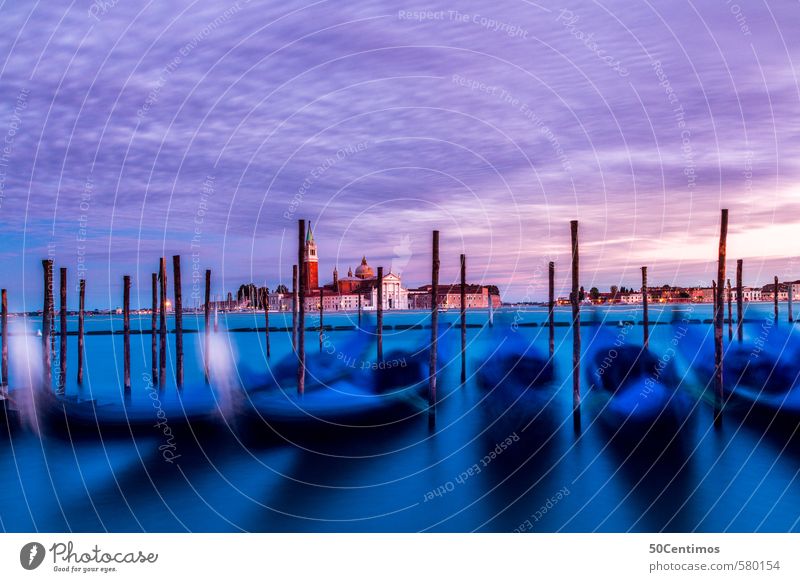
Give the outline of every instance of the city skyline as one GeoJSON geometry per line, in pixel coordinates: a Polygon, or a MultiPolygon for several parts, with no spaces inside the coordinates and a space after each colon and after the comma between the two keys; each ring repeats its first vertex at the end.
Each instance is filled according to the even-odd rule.
{"type": "MultiPolygon", "coordinates": [[[[396,245],[407,244],[411,257],[405,277],[421,284],[426,280],[431,229],[442,231],[442,280],[457,280],[459,253],[467,253],[471,281],[496,283],[508,301],[543,298],[538,272],[550,259],[565,265],[569,258],[569,219],[581,220],[582,280],[586,287],[631,286],[641,265],[648,265],[653,279],[676,285],[712,279],[719,207],[731,208],[729,257],[745,259],[747,280],[761,281],[794,269],[791,219],[798,214],[795,103],[799,90],[791,72],[798,50],[770,31],[795,30],[800,18],[793,6],[749,6],[738,16],[723,2],[667,12],[646,4],[613,11],[595,4],[567,8],[486,6],[482,3],[387,9],[379,2],[364,1],[342,8],[323,3],[301,9],[244,1],[216,7],[114,3],[69,7],[68,3],[5,6],[0,38],[0,133],[3,140],[0,204],[6,235],[0,260],[12,310],[29,309],[41,302],[41,260],[51,255],[76,283],[84,266],[89,305],[111,305],[120,294],[123,273],[145,282],[160,256],[183,255],[187,270],[196,251],[202,268],[211,268],[220,289],[241,281],[290,281],[296,218],[306,217],[337,250],[327,259],[340,265],[372,245],[371,262],[390,267],[396,245]]],[[[558,269],[557,286],[567,287],[567,269],[558,269]]]]}
{"type": "MultiPolygon", "coordinates": [[[[641,305],[641,282],[631,286],[613,284],[607,288],[580,286],[587,304],[591,302],[591,292],[595,290],[602,296],[597,304],[614,303],[622,305],[641,305]],[[622,296],[639,294],[639,300],[625,301],[622,296]],[[616,295],[617,301],[607,301],[609,295],[616,295]]],[[[257,292],[266,287],[271,295],[280,294],[278,288],[286,287],[285,298],[292,299],[291,277],[287,282],[277,282],[272,286],[248,281],[238,281],[232,287],[211,292],[211,303],[229,303],[239,308],[237,295],[244,289],[250,286],[257,292]]],[[[651,279],[648,285],[648,295],[652,300],[664,290],[706,292],[702,300],[697,293],[685,298],[691,302],[709,303],[713,301],[707,296],[712,288],[712,279],[705,282],[699,281],[693,285],[673,285],[651,279]]],[[[749,282],[743,279],[744,303],[773,302],[774,278],[764,282],[749,282]],[[757,298],[750,298],[755,290],[757,298]],[[766,298],[761,300],[762,290],[766,298]]],[[[200,277],[197,281],[184,279],[183,289],[184,297],[184,312],[202,309],[203,283],[200,277]]],[[[131,307],[133,312],[150,313],[151,290],[149,286],[139,294],[135,292],[136,285],[132,284],[131,307]],[[136,298],[143,298],[139,304],[136,298]]],[[[779,279],[779,303],[785,303],[788,299],[788,286],[793,287],[793,301],[800,300],[800,278],[789,277],[779,279]]],[[[521,300],[505,300],[501,293],[500,298],[503,305],[513,306],[524,304],[547,305],[547,299],[525,298],[521,300]]],[[[107,312],[121,311],[121,296],[116,304],[113,299],[107,306],[86,305],[86,311],[107,312]]],[[[569,288],[556,285],[554,296],[557,306],[569,305],[569,288]]],[[[77,314],[77,296],[69,290],[68,295],[68,310],[70,314],[77,314]]],[[[42,304],[24,311],[11,308],[10,314],[37,313],[42,311],[42,304]]],[[[440,279],[440,290],[460,287],[460,281],[445,282],[440,279]]],[[[333,279],[326,281],[323,273],[320,285],[330,296],[333,279]]],[[[167,295],[167,310],[172,312],[172,283],[168,282],[167,295]]],[[[411,285],[407,290],[419,292],[422,288],[430,287],[430,281],[411,285]]],[[[313,302],[320,288],[306,291],[306,303],[313,302]]],[[[467,287],[481,285],[491,289],[498,287],[490,282],[477,284],[471,283],[468,278],[467,287]]],[[[735,272],[735,261],[729,261],[726,271],[729,275],[735,272]]],[[[734,281],[731,289],[733,301],[736,301],[737,288],[734,281]]],[[[57,270],[54,276],[54,288],[60,284],[57,270]]],[[[59,303],[56,297],[55,312],[59,311],[59,303]]],[[[396,274],[387,269],[383,275],[396,274]]],[[[150,274],[145,284],[151,285],[150,274]]],[[[173,275],[168,271],[168,280],[173,275]]],[[[672,299],[666,303],[675,303],[672,299]]],[[[727,277],[731,282],[734,277],[727,277]]]]}

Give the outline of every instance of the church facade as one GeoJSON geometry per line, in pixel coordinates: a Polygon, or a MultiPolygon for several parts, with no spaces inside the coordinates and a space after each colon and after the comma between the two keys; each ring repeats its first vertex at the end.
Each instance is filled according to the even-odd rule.
{"type": "MultiPolygon", "coordinates": [[[[340,278],[338,268],[333,269],[331,283],[319,285],[319,258],[317,246],[310,222],[305,237],[304,261],[305,273],[302,283],[305,294],[305,308],[307,312],[319,311],[321,303],[323,311],[335,311],[376,310],[378,303],[378,286],[377,271],[368,262],[364,255],[355,270],[349,268],[346,276],[340,278]]],[[[384,310],[431,309],[431,290],[430,285],[410,290],[403,286],[400,273],[385,272],[382,281],[382,298],[384,310]]],[[[491,303],[495,308],[500,305],[500,295],[490,293],[488,285],[468,285],[466,289],[466,308],[488,308],[491,303]]],[[[460,285],[442,285],[439,289],[438,304],[444,308],[460,308],[460,285]]]]}
{"type": "MultiPolygon", "coordinates": [[[[305,277],[303,282],[305,295],[305,307],[307,311],[318,311],[321,303],[324,311],[376,310],[378,302],[378,285],[377,270],[368,264],[366,256],[362,256],[361,262],[354,271],[351,267],[345,277],[340,277],[337,268],[333,270],[331,283],[319,285],[319,255],[311,224],[309,223],[306,238],[304,256],[305,277]]],[[[399,310],[408,309],[408,290],[403,287],[401,275],[389,272],[383,274],[382,289],[383,310],[399,310]]]]}

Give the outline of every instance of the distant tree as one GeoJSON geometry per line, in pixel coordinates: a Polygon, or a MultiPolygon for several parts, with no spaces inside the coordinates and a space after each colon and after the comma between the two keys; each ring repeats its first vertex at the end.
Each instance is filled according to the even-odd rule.
{"type": "Polygon", "coordinates": [[[600,293],[598,288],[596,287],[592,287],[589,292],[589,295],[592,300],[596,301],[600,297],[600,293]]]}
{"type": "Polygon", "coordinates": [[[583,286],[581,286],[579,290],[578,300],[581,302],[585,300],[585,291],[583,286]]]}
{"type": "Polygon", "coordinates": [[[258,309],[264,309],[268,302],[268,289],[265,287],[258,287],[257,297],[258,299],[256,307],[258,309]]]}
{"type": "Polygon", "coordinates": [[[610,288],[610,292],[613,298],[617,296],[619,292],[619,288],[615,285],[612,285],[610,288]]]}
{"type": "Polygon", "coordinates": [[[240,286],[237,292],[237,301],[241,302],[245,300],[250,301],[251,306],[256,303],[257,295],[257,288],[254,284],[250,283],[251,284],[244,284],[240,286]]]}
{"type": "Polygon", "coordinates": [[[286,285],[282,284],[281,284],[276,287],[275,292],[278,293],[283,294],[287,294],[290,292],[289,291],[286,285]]]}

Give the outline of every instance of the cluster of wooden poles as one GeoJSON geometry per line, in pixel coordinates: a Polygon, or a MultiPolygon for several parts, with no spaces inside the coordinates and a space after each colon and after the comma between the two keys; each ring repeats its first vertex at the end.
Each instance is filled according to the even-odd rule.
{"type": "MultiPolygon", "coordinates": [[[[717,277],[712,283],[713,295],[713,310],[714,344],[715,348],[713,388],[714,396],[714,425],[719,426],[722,421],[724,397],[723,368],[723,332],[725,320],[725,300],[727,296],[728,315],[727,319],[729,340],[733,340],[733,316],[732,303],[733,291],[730,278],[727,279],[727,295],[722,284],[726,279],[727,234],[729,209],[721,209],[721,216],[718,254],[717,277]]],[[[580,408],[580,382],[579,378],[580,364],[580,337],[579,332],[580,318],[577,298],[578,286],[578,254],[577,221],[572,221],[572,287],[571,300],[573,312],[573,396],[575,423],[579,426],[580,408]]],[[[738,342],[743,342],[743,260],[738,258],[736,273],[736,300],[737,306],[736,333],[738,342]]],[[[643,349],[649,349],[649,334],[647,267],[641,267],[642,276],[643,328],[643,349]]],[[[773,291],[774,319],[778,322],[779,278],[775,275],[773,291]]],[[[792,285],[788,284],[788,321],[793,322],[792,285]]],[[[551,285],[550,308],[552,314],[552,262],[551,265],[551,285]]],[[[551,356],[552,354],[552,319],[551,321],[551,356]]]]}
{"type": "MultiPolygon", "coordinates": [[[[44,297],[42,331],[44,381],[46,386],[52,386],[52,355],[55,351],[55,336],[60,335],[59,364],[59,375],[56,384],[58,393],[64,393],[67,368],[67,268],[60,268],[60,323],[58,335],[55,331],[53,280],[53,259],[42,260],[44,275],[44,297]]],[[[165,258],[159,258],[159,273],[152,273],[151,344],[151,381],[163,387],[166,380],[167,304],[167,270],[165,258]]],[[[176,254],[173,258],[174,294],[175,372],[176,385],[181,388],[184,378],[183,353],[183,311],[181,277],[181,258],[176,254]]],[[[123,386],[126,393],[131,391],[130,342],[131,329],[130,320],[130,302],[131,280],[130,275],[123,275],[123,386]]],[[[84,377],[85,294],[86,280],[80,278],[77,340],[77,383],[82,386],[84,377]]],[[[205,270],[205,298],[204,309],[205,331],[205,353],[208,353],[209,334],[211,270],[205,270]]],[[[6,340],[6,307],[3,311],[3,369],[5,374],[7,349],[6,340]]],[[[205,376],[208,380],[208,358],[206,354],[205,363],[205,376]]],[[[3,299],[7,295],[3,289],[3,299]]]]}
{"type": "MultiPolygon", "coordinates": [[[[571,284],[570,301],[572,313],[573,363],[572,369],[573,391],[573,419],[576,430],[580,428],[580,415],[581,393],[580,371],[581,353],[578,220],[570,222],[571,240],[571,284]]],[[[715,356],[714,379],[714,422],[718,427],[721,423],[724,398],[723,389],[723,360],[724,294],[714,281],[713,313],[715,356]]],[[[436,346],[437,334],[439,251],[439,232],[434,230],[433,236],[432,303],[432,331],[429,399],[432,410],[436,401],[436,346]]],[[[461,254],[461,377],[464,382],[466,375],[466,328],[465,279],[466,263],[465,256],[461,254]]],[[[548,265],[548,307],[549,353],[552,360],[554,349],[555,263],[551,261],[548,265]]],[[[728,214],[728,209],[722,209],[719,243],[717,281],[725,281],[728,214]]],[[[743,260],[738,259],[736,272],[737,340],[743,342],[743,260]]],[[[650,331],[648,308],[647,267],[641,267],[642,278],[643,320],[643,347],[648,350],[650,331]]],[[[729,340],[733,340],[732,286],[729,278],[727,284],[728,318],[728,330],[729,340]]],[[[774,317],[777,322],[779,316],[778,303],[779,281],[776,275],[774,281],[774,317]]],[[[793,322],[792,299],[792,288],[789,284],[788,299],[788,320],[793,322]]]]}
{"type": "MultiPolygon", "coordinates": [[[[713,282],[715,363],[714,381],[715,411],[715,424],[721,423],[723,396],[723,335],[725,298],[724,287],[717,282],[725,281],[728,209],[721,211],[717,280],[713,282]]],[[[166,258],[159,259],[159,272],[152,274],[151,347],[152,381],[163,387],[166,379],[167,303],[167,275],[166,258]]],[[[305,383],[305,334],[298,331],[305,330],[306,266],[304,258],[305,246],[305,219],[298,220],[298,249],[297,264],[292,268],[293,305],[292,346],[298,357],[297,392],[303,395],[305,383]]],[[[573,384],[573,415],[575,426],[579,429],[581,396],[580,369],[581,354],[578,220],[570,222],[571,240],[571,293],[573,356],[572,376],[573,384]]],[[[435,416],[436,396],[439,295],[439,230],[432,232],[431,309],[431,330],[428,401],[431,417],[435,416]]],[[[42,260],[44,272],[43,351],[45,380],[47,387],[52,385],[51,353],[55,353],[53,259],[42,260]]],[[[175,380],[178,387],[183,386],[183,311],[181,287],[181,258],[177,254],[173,258],[175,345],[175,380]]],[[[58,391],[63,393],[67,369],[67,268],[60,268],[60,337],[58,391]]],[[[124,275],[123,284],[124,389],[127,394],[131,389],[130,366],[130,276],[124,275]]],[[[460,254],[460,282],[461,382],[466,382],[466,255],[460,254]]],[[[77,383],[83,384],[85,297],[86,281],[82,278],[79,282],[78,340],[77,351],[77,383]]],[[[550,358],[554,353],[555,262],[548,263],[548,317],[550,358]]],[[[383,267],[377,268],[377,360],[383,361],[383,267]]],[[[204,373],[207,382],[209,375],[208,363],[211,271],[206,269],[204,307],[205,335],[204,373]]],[[[2,384],[8,384],[7,307],[7,291],[2,289],[2,384]]],[[[737,334],[739,343],[743,340],[743,293],[742,276],[743,262],[740,258],[737,262],[736,282],[737,298],[737,334]]],[[[647,266],[641,269],[643,310],[643,347],[649,349],[649,332],[647,266]]],[[[731,280],[727,278],[728,324],[729,339],[733,339],[732,294],[731,280]]],[[[265,307],[266,353],[270,358],[268,289],[262,298],[265,307]]],[[[319,344],[323,347],[323,293],[320,289],[319,302],[319,344]]],[[[778,276],[774,280],[774,316],[778,318],[778,276]]],[[[789,298],[789,321],[793,321],[791,284],[789,298]]],[[[359,293],[358,319],[361,326],[362,306],[359,293]]],[[[493,321],[490,304],[490,326],[493,321]]]]}
{"type": "MultiPolygon", "coordinates": [[[[714,424],[718,427],[721,423],[724,398],[723,389],[723,339],[725,296],[722,285],[718,286],[717,281],[721,282],[726,280],[726,265],[728,209],[721,209],[717,280],[712,282],[713,294],[713,318],[715,355],[714,378],[714,424]]],[[[570,296],[573,316],[572,323],[573,345],[573,415],[575,427],[580,428],[580,318],[578,277],[579,273],[578,221],[574,220],[571,224],[572,258],[572,288],[570,296]]],[[[737,263],[736,282],[737,312],[737,340],[743,342],[743,260],[739,259],[737,263]]],[[[647,267],[643,266],[641,270],[642,275],[643,339],[643,349],[649,349],[649,334],[647,267]]],[[[550,322],[550,353],[552,358],[553,350],[553,323],[552,319],[553,299],[553,263],[550,263],[550,296],[549,300],[550,322]]],[[[728,325],[729,340],[733,339],[732,291],[731,280],[727,279],[728,325]]],[[[775,275],[774,282],[774,317],[777,322],[779,316],[778,305],[779,279],[775,275]]],[[[791,284],[789,286],[789,321],[793,322],[791,284]]]]}

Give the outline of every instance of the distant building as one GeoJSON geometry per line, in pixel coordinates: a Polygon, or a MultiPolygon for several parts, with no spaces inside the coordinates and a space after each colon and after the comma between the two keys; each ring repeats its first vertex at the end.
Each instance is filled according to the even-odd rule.
{"type": "Polygon", "coordinates": [[[291,293],[279,293],[273,292],[268,294],[268,305],[270,311],[291,311],[293,299],[291,293]]]}
{"type": "Polygon", "coordinates": [[[692,290],[692,299],[694,302],[709,303],[713,303],[714,299],[714,291],[713,287],[705,287],[701,288],[696,288],[692,290]]]}
{"type": "Polygon", "coordinates": [[[643,294],[640,292],[629,292],[627,293],[622,293],[619,295],[622,303],[627,304],[639,304],[643,303],[643,294]]]}
{"type": "MultiPolygon", "coordinates": [[[[762,301],[762,288],[756,287],[742,286],[742,298],[743,302],[762,301]]],[[[732,301],[738,301],[738,289],[735,287],[733,287],[732,292],[732,301]]]]}
{"type": "Polygon", "coordinates": [[[305,268],[305,276],[304,287],[306,291],[317,289],[319,285],[318,280],[318,261],[317,246],[313,234],[310,221],[306,235],[304,258],[305,268]]]}
{"type": "MultiPolygon", "coordinates": [[[[320,287],[318,283],[318,260],[317,247],[310,225],[306,240],[305,254],[307,278],[305,291],[306,295],[305,301],[307,310],[319,310],[321,298],[323,311],[344,311],[357,310],[360,306],[364,311],[377,309],[377,294],[378,281],[374,269],[369,265],[364,255],[354,274],[351,267],[348,271],[347,277],[339,278],[338,268],[334,268],[332,282],[320,287]]],[[[407,291],[402,285],[401,277],[397,274],[389,272],[384,274],[382,283],[383,293],[383,308],[387,310],[408,309],[407,291]]]]}
{"type": "MultiPolygon", "coordinates": [[[[346,277],[339,277],[338,268],[334,268],[332,274],[332,282],[320,286],[318,280],[319,256],[310,223],[306,235],[304,258],[307,275],[305,285],[305,306],[307,311],[319,311],[321,301],[323,311],[351,311],[359,308],[359,302],[362,310],[376,310],[378,302],[378,284],[376,269],[369,265],[366,256],[362,256],[361,262],[354,271],[349,267],[346,277]]],[[[384,272],[382,286],[383,310],[430,309],[431,285],[412,290],[404,288],[400,273],[384,272]]],[[[490,299],[497,308],[501,305],[499,295],[489,293],[489,287],[478,285],[467,285],[467,308],[488,308],[490,299]]],[[[441,286],[439,292],[439,303],[444,308],[460,308],[460,285],[441,286]]],[[[289,309],[291,309],[291,297],[288,297],[289,309]]],[[[272,310],[273,302],[271,297],[269,306],[272,310]]]]}
{"type": "Polygon", "coordinates": [[[787,288],[787,292],[790,286],[792,293],[792,299],[800,298],[800,281],[786,282],[787,288]]]}
{"type": "MultiPolygon", "coordinates": [[[[465,290],[466,308],[488,308],[491,300],[493,308],[501,305],[500,297],[495,294],[490,294],[488,286],[467,284],[465,290]]],[[[438,290],[437,301],[440,307],[444,309],[461,309],[461,284],[457,285],[440,286],[438,290]]],[[[408,291],[408,297],[409,309],[431,309],[432,285],[427,285],[408,291]]]]}
{"type": "MultiPolygon", "coordinates": [[[[775,295],[775,285],[773,283],[765,285],[761,288],[761,299],[764,301],[774,301],[775,295]]],[[[779,282],[778,287],[778,301],[788,301],[788,285],[779,282]]],[[[794,294],[793,298],[797,296],[794,294]]]]}

